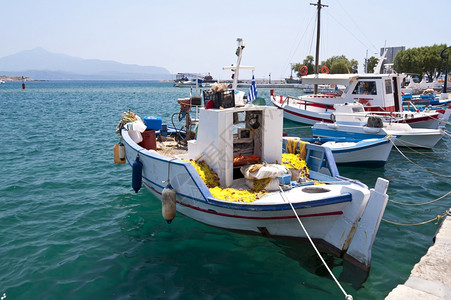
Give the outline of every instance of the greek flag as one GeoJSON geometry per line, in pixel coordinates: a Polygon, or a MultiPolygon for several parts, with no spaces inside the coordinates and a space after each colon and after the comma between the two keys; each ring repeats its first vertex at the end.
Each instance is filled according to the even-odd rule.
{"type": "Polygon", "coordinates": [[[253,75],[251,84],[249,90],[247,102],[248,103],[256,99],[257,97],[257,90],[255,82],[254,75],[253,75]]]}

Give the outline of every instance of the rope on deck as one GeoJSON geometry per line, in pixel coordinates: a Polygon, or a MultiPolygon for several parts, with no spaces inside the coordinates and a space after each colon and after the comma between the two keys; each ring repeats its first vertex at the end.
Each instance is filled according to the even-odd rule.
{"type": "Polygon", "coordinates": [[[292,210],[308,239],[314,249],[331,276],[334,280],[344,295],[346,300],[353,300],[353,299],[352,295],[346,293],[346,292],[336,278],[323,258],[313,242],[304,226],[294,208],[291,202],[286,196],[282,188],[279,185],[279,188],[281,192],[281,196],[284,201],[289,203],[292,210]]]}

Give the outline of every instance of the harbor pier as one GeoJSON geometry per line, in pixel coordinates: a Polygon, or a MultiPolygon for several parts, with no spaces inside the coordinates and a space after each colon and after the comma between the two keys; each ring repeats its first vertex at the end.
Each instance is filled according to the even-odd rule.
{"type": "Polygon", "coordinates": [[[388,300],[414,299],[451,300],[451,209],[449,209],[445,219],[442,223],[434,239],[434,244],[430,247],[428,251],[413,268],[409,277],[405,283],[399,285],[389,293],[385,299],[388,300]]]}

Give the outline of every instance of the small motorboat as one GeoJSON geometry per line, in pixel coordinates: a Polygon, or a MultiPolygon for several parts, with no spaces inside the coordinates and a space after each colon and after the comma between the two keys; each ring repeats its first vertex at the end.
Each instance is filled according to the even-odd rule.
{"type": "Polygon", "coordinates": [[[346,103],[334,105],[335,111],[331,118],[335,123],[317,122],[312,128],[313,136],[322,137],[345,137],[358,139],[381,138],[390,135],[396,137],[394,145],[399,146],[425,148],[433,148],[445,134],[444,130],[440,129],[433,129],[413,128],[406,123],[390,122],[378,115],[366,113],[361,103],[346,103]]]}
{"type": "Polygon", "coordinates": [[[395,138],[394,136],[385,136],[387,137],[357,140],[352,138],[341,137],[331,138],[320,138],[322,137],[312,138],[284,137],[283,146],[288,152],[301,153],[307,143],[318,144],[330,148],[337,165],[349,165],[361,167],[379,167],[384,166],[392,149],[395,138]]]}

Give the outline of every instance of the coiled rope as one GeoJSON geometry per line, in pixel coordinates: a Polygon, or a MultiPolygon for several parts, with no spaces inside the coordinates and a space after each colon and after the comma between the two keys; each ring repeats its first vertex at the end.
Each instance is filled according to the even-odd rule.
{"type": "Polygon", "coordinates": [[[353,300],[353,299],[352,295],[346,293],[346,292],[336,278],[323,258],[313,242],[303,224],[295,210],[291,202],[286,196],[282,188],[279,185],[279,188],[281,192],[281,196],[284,201],[289,203],[292,210],[308,239],[314,249],[331,276],[334,280],[344,295],[346,300],[353,300]]]}
{"type": "Polygon", "coordinates": [[[393,141],[391,141],[398,152],[407,160],[416,166],[431,174],[435,175],[440,177],[451,178],[451,176],[449,175],[443,175],[429,170],[423,167],[416,163],[411,160],[406,156],[404,154],[395,144],[393,141]]]}

